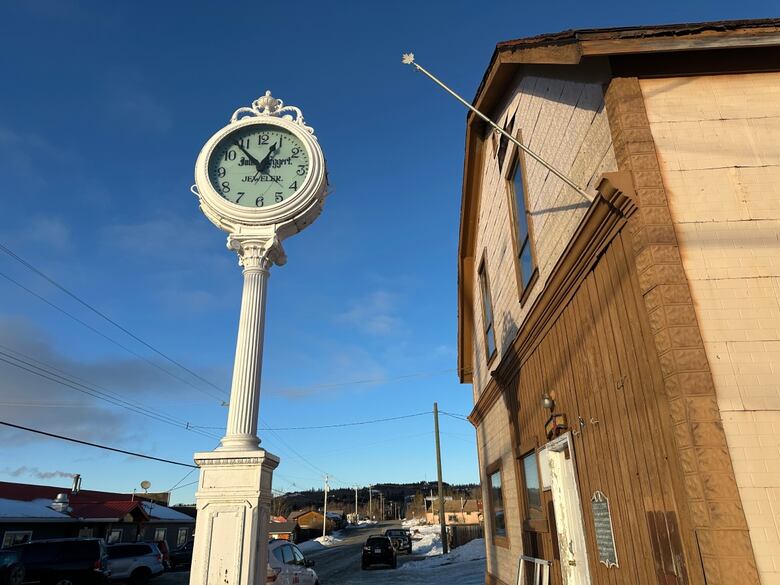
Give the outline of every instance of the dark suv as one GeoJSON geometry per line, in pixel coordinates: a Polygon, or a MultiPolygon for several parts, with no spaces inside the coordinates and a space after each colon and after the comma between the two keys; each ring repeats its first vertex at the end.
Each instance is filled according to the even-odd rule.
{"type": "Polygon", "coordinates": [[[103,540],[94,538],[73,538],[65,539],[33,541],[15,546],[8,549],[19,553],[21,562],[26,570],[25,582],[40,582],[58,585],[103,585],[108,583],[107,552],[103,540]]]}
{"type": "Polygon", "coordinates": [[[361,567],[364,570],[375,564],[388,565],[395,569],[397,565],[397,561],[396,550],[388,536],[380,535],[375,535],[368,538],[362,550],[361,567]]]}
{"type": "Polygon", "coordinates": [[[412,542],[410,534],[405,529],[389,529],[385,531],[385,535],[389,537],[397,551],[404,551],[408,554],[412,554],[412,542]]]}

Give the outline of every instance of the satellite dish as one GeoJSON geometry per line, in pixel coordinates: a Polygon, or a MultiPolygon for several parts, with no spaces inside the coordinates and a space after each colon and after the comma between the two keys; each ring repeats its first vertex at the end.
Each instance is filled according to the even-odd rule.
{"type": "Polygon", "coordinates": [[[146,480],[144,480],[140,483],[140,487],[145,490],[148,490],[151,486],[152,485],[150,481],[146,480]]]}

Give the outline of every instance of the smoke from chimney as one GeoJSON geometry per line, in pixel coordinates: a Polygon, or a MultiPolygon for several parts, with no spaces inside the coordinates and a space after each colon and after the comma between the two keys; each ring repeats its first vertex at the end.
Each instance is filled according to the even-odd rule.
{"type": "Polygon", "coordinates": [[[65,478],[72,479],[76,474],[66,472],[57,470],[58,471],[42,471],[36,467],[31,467],[23,466],[15,469],[5,468],[3,471],[13,477],[28,476],[32,476],[39,479],[65,478]]]}

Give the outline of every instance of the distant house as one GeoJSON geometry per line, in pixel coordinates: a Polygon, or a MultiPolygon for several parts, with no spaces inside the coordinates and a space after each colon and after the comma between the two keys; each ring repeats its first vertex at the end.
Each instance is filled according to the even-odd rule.
{"type": "Polygon", "coordinates": [[[293,543],[300,542],[300,534],[301,530],[297,523],[293,520],[287,521],[278,521],[272,520],[269,524],[269,539],[274,539],[287,540],[293,543]]]}
{"type": "MultiPolygon", "coordinates": [[[[301,541],[322,536],[324,516],[321,512],[314,510],[292,512],[289,516],[289,519],[296,522],[299,528],[299,534],[301,541]]],[[[330,533],[339,527],[337,521],[340,517],[336,518],[331,516],[329,512],[326,527],[326,533],[330,533]]]]}
{"type": "Polygon", "coordinates": [[[66,537],[99,537],[110,543],[165,540],[171,549],[186,543],[194,535],[195,519],[159,503],[136,499],[134,494],[126,494],[79,489],[78,482],[71,488],[4,482],[0,482],[0,548],[35,540],[66,537]]]}
{"type": "MultiPolygon", "coordinates": [[[[445,524],[478,524],[482,523],[482,501],[470,499],[468,500],[455,500],[445,501],[445,524]]],[[[429,523],[434,524],[439,522],[438,506],[435,502],[431,509],[426,514],[426,519],[429,523]]]]}

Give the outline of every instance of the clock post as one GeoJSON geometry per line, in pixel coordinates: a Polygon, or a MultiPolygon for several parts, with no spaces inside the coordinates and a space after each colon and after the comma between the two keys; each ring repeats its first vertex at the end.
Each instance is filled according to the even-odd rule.
{"type": "Polygon", "coordinates": [[[305,124],[301,110],[284,104],[268,92],[249,106],[236,109],[229,124],[213,135],[201,150],[196,163],[194,192],[198,197],[201,209],[210,221],[227,233],[227,247],[238,254],[244,280],[226,432],[216,450],[194,454],[194,460],[201,470],[196,494],[198,517],[189,585],[255,585],[266,581],[268,528],[273,473],[280,459],[262,448],[257,434],[267,285],[272,265],[283,265],[286,259],[281,240],[302,230],[320,214],[327,192],[327,176],[324,157],[312,128],[305,124]]]}

